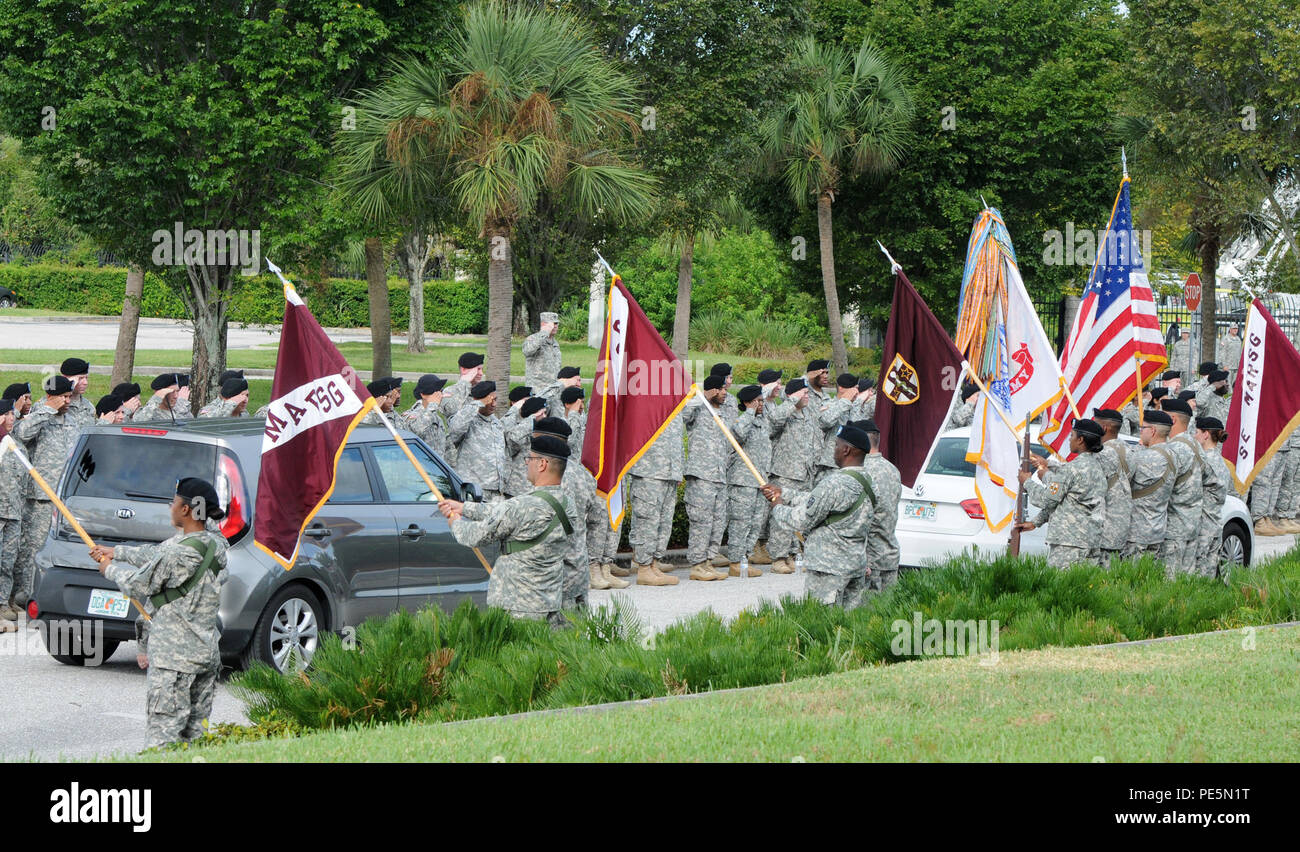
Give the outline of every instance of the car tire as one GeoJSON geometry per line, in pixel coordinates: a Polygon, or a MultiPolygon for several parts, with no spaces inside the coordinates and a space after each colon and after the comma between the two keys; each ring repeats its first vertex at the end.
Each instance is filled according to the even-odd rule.
{"type": "Polygon", "coordinates": [[[324,619],[325,609],[315,594],[305,586],[295,584],[283,587],[274,595],[261,614],[248,647],[242,657],[243,667],[247,668],[255,662],[261,662],[284,673],[291,649],[296,649],[307,665],[317,649],[326,629],[324,619]]]}
{"type": "MultiPolygon", "coordinates": [[[[1231,566],[1238,565],[1245,567],[1249,567],[1251,556],[1249,535],[1239,521],[1232,521],[1224,526],[1219,553],[1221,567],[1225,562],[1229,563],[1228,571],[1231,572],[1231,566]]],[[[1219,573],[1224,573],[1222,566],[1219,573]]]]}
{"type": "MultiPolygon", "coordinates": [[[[78,641],[73,647],[66,649],[67,653],[58,653],[50,652],[50,656],[64,665],[81,667],[89,665],[95,667],[110,659],[120,645],[120,640],[104,638],[102,642],[102,648],[98,654],[90,654],[83,652],[78,641]]],[[[46,648],[50,648],[48,629],[44,623],[40,623],[37,629],[46,648]]]]}
{"type": "Polygon", "coordinates": [[[12,308],[16,306],[13,300],[7,297],[0,297],[0,308],[12,308]]]}

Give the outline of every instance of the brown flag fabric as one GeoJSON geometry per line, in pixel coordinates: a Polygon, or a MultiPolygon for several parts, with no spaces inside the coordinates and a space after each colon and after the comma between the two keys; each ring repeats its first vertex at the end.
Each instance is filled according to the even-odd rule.
{"type": "Polygon", "coordinates": [[[961,384],[963,359],[948,334],[902,271],[898,268],[889,324],[882,353],[882,364],[874,419],[880,431],[882,454],[898,468],[903,486],[913,486],[937,436],[945,424],[956,392],[961,384]]]}
{"type": "Polygon", "coordinates": [[[1232,472],[1235,489],[1244,495],[1255,478],[1300,423],[1300,355],[1267,309],[1258,299],[1252,304],[1243,336],[1242,353],[1226,425],[1227,438],[1221,451],[1232,472]]]}
{"type": "Polygon", "coordinates": [[[267,409],[254,521],[254,542],[287,570],[294,567],[302,531],[333,493],[338,458],[352,430],[376,404],[373,398],[290,284],[285,280],[286,310],[273,382],[272,399],[267,409]]]}

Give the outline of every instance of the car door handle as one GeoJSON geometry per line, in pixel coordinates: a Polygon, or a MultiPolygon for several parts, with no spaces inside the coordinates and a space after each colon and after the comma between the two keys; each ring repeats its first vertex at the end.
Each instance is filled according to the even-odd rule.
{"type": "Polygon", "coordinates": [[[332,534],[330,529],[320,526],[313,526],[303,531],[303,535],[315,538],[323,538],[328,537],[332,534]]]}
{"type": "Polygon", "coordinates": [[[417,525],[412,524],[400,533],[403,536],[412,539],[418,539],[424,535],[425,531],[417,525]]]}

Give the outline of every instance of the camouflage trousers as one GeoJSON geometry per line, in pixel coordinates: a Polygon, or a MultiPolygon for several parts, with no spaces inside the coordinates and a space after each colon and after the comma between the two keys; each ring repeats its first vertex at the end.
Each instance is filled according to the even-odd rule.
{"type": "Polygon", "coordinates": [[[651,563],[654,558],[665,559],[676,500],[676,483],[667,480],[631,477],[630,495],[632,512],[630,538],[634,561],[643,565],[651,563]]]}
{"type": "Polygon", "coordinates": [[[0,518],[0,605],[7,604],[13,591],[15,583],[15,565],[19,550],[21,534],[21,520],[0,518]]]}
{"type": "Polygon", "coordinates": [[[588,557],[591,563],[614,562],[621,536],[622,518],[617,527],[611,528],[604,498],[598,498],[596,502],[599,510],[587,518],[587,541],[588,557]]]}
{"type": "Polygon", "coordinates": [[[705,481],[695,477],[686,479],[684,498],[689,525],[687,555],[688,564],[693,565],[706,560],[717,553],[716,541],[720,543],[728,519],[728,487],[725,483],[705,481]]]}
{"type": "Polygon", "coordinates": [[[1290,452],[1285,451],[1276,453],[1252,483],[1250,508],[1253,520],[1258,521],[1264,518],[1272,518],[1277,516],[1278,505],[1281,494],[1282,478],[1289,460],[1290,452]]]}
{"type": "Polygon", "coordinates": [[[590,588],[588,575],[588,582],[580,589],[573,585],[567,584],[562,597],[562,609],[579,612],[586,612],[589,606],[588,597],[590,588]]]}
{"type": "Polygon", "coordinates": [[[1216,576],[1219,563],[1222,540],[1217,516],[1212,522],[1208,519],[1203,519],[1196,542],[1196,556],[1195,560],[1196,572],[1200,576],[1212,578],[1216,576]]]}
{"type": "Polygon", "coordinates": [[[1049,544],[1049,551],[1047,559],[1048,566],[1061,571],[1080,564],[1096,564],[1092,557],[1092,548],[1057,544],[1049,544]]]}
{"type": "Polygon", "coordinates": [[[761,522],[761,505],[766,505],[767,501],[761,494],[756,485],[729,485],[727,505],[729,518],[728,533],[728,555],[731,562],[738,563],[747,558],[755,547],[761,522]]]}
{"type": "Polygon", "coordinates": [[[1144,555],[1149,555],[1155,558],[1160,558],[1162,543],[1158,542],[1154,543],[1146,544],[1129,541],[1123,552],[1124,559],[1137,559],[1144,555]]]}
{"type": "Polygon", "coordinates": [[[1196,558],[1198,546],[1198,532],[1194,530],[1186,530],[1171,522],[1167,529],[1166,538],[1161,546],[1160,558],[1166,565],[1166,579],[1171,579],[1178,574],[1196,574],[1196,558]]]}
{"type": "Polygon", "coordinates": [[[863,574],[849,576],[833,574],[812,570],[807,570],[804,576],[804,585],[806,597],[830,606],[838,606],[847,610],[861,606],[868,588],[868,577],[863,574]]]}
{"type": "Polygon", "coordinates": [[[870,592],[877,593],[884,591],[897,582],[898,574],[898,568],[881,568],[877,566],[872,566],[871,573],[868,577],[868,589],[870,592]]]}
{"type": "Polygon", "coordinates": [[[14,570],[12,598],[16,604],[25,605],[31,595],[35,572],[35,554],[43,545],[52,524],[52,504],[47,501],[28,500],[23,519],[21,541],[14,570]]]}
{"type": "MultiPolygon", "coordinates": [[[[589,560],[585,546],[573,548],[570,556],[566,557],[563,564],[564,576],[561,607],[565,609],[585,610],[590,584],[589,560]]],[[[575,529],[574,536],[579,535],[579,531],[575,529]]]]}
{"type": "MultiPolygon", "coordinates": [[[[797,543],[792,530],[787,526],[773,522],[769,527],[769,535],[767,541],[767,550],[773,559],[793,556],[797,549],[797,543]]],[[[769,483],[784,490],[791,489],[804,490],[809,487],[808,483],[782,477],[772,477],[769,483]]],[[[770,517],[770,503],[766,510],[770,517]]]]}
{"type": "Polygon", "coordinates": [[[150,666],[147,673],[147,699],[146,747],[151,748],[175,742],[195,740],[203,735],[212,706],[219,669],[214,668],[195,673],[182,672],[150,666]]]}
{"type": "Polygon", "coordinates": [[[1286,519],[1296,519],[1300,513],[1300,465],[1300,449],[1294,447],[1286,453],[1287,461],[1280,476],[1279,495],[1274,517],[1286,519]]]}

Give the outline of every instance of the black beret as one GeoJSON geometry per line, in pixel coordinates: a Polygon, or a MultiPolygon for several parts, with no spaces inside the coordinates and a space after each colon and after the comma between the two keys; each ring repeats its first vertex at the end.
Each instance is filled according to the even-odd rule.
{"type": "Polygon", "coordinates": [[[1196,392],[1189,389],[1187,390],[1182,390],[1178,395],[1177,399],[1183,401],[1194,399],[1196,395],[1196,392]]]}
{"type": "Polygon", "coordinates": [[[756,385],[748,385],[741,389],[738,394],[738,398],[741,403],[747,403],[756,399],[761,395],[761,388],[756,385]]]}
{"type": "Polygon", "coordinates": [[[783,374],[783,371],[774,369],[764,369],[758,374],[757,378],[758,384],[769,384],[773,382],[779,381],[783,374]]]}
{"type": "Polygon", "coordinates": [[[484,363],[484,355],[472,352],[466,352],[461,355],[458,360],[458,366],[462,369],[468,369],[480,366],[484,363]]]}
{"type": "Polygon", "coordinates": [[[102,416],[116,411],[122,407],[124,400],[120,397],[114,394],[109,394],[100,398],[95,407],[97,416],[102,416]]]}
{"type": "Polygon", "coordinates": [[[1223,430],[1226,426],[1217,418],[1207,416],[1197,418],[1196,428],[1206,430],[1223,430]]]}
{"type": "Polygon", "coordinates": [[[579,386],[565,388],[560,395],[561,404],[568,405],[578,400],[585,398],[585,394],[583,388],[579,386]]]}
{"type": "Polygon", "coordinates": [[[62,375],[55,375],[45,380],[43,384],[44,391],[49,395],[53,396],[72,393],[74,387],[72,381],[62,375]]]}
{"type": "Polygon", "coordinates": [[[178,373],[176,376],[178,386],[182,388],[190,386],[191,378],[188,373],[178,373]]]}
{"type": "Polygon", "coordinates": [[[806,380],[802,375],[789,381],[785,387],[785,394],[788,396],[806,388],[807,384],[806,380]]]}
{"type": "Polygon", "coordinates": [[[868,433],[879,433],[879,430],[873,419],[868,418],[863,420],[853,421],[848,424],[868,433]]]}
{"type": "Polygon", "coordinates": [[[1144,413],[1144,418],[1145,423],[1159,425],[1172,426],[1173,422],[1171,417],[1162,410],[1147,409],[1144,413]]]}
{"type": "Polygon", "coordinates": [[[732,365],[724,362],[713,365],[710,371],[710,375],[719,375],[724,377],[731,374],[733,371],[732,365]]]}
{"type": "Polygon", "coordinates": [[[843,373],[836,377],[837,387],[848,389],[849,388],[856,388],[858,380],[856,376],[850,373],[843,373]]]}
{"type": "Polygon", "coordinates": [[[1151,395],[1153,400],[1158,400],[1163,398],[1169,394],[1169,388],[1158,387],[1151,389],[1151,395]]]}
{"type": "Polygon", "coordinates": [[[1079,419],[1074,422],[1071,430],[1082,434],[1091,435],[1098,438],[1103,437],[1104,431],[1100,425],[1090,419],[1079,419]]]}
{"type": "Polygon", "coordinates": [[[1165,401],[1162,405],[1162,410],[1167,413],[1178,413],[1188,417],[1192,417],[1192,409],[1186,402],[1180,399],[1173,399],[1165,401]]]}
{"type": "Polygon", "coordinates": [[[546,409],[546,401],[540,397],[531,397],[523,403],[520,409],[520,418],[528,417],[537,412],[546,409]]]}
{"type": "Polygon", "coordinates": [[[847,424],[838,428],[836,435],[838,439],[842,440],[865,452],[870,452],[870,440],[866,432],[853,426],[847,424]]]}
{"type": "Polygon", "coordinates": [[[218,384],[222,385],[231,378],[245,378],[244,371],[242,370],[237,370],[229,369],[222,372],[219,377],[218,384]]]}
{"type": "Polygon", "coordinates": [[[825,359],[815,359],[809,362],[806,372],[810,373],[816,371],[823,370],[828,368],[829,362],[825,359]]]}
{"type": "Polygon", "coordinates": [[[563,438],[548,434],[534,434],[530,440],[531,450],[536,454],[568,460],[571,454],[567,441],[563,438]]]}
{"type": "Polygon", "coordinates": [[[216,520],[224,519],[225,513],[221,509],[218,495],[215,489],[208,481],[197,478],[183,478],[177,484],[177,495],[183,498],[184,502],[192,507],[202,506],[206,517],[216,520]]]}
{"type": "Polygon", "coordinates": [[[1162,382],[1180,378],[1182,374],[1178,371],[1174,370],[1170,370],[1163,373],[1161,377],[1162,382]]]}
{"type": "Polygon", "coordinates": [[[248,390],[249,388],[247,380],[241,377],[232,377],[222,383],[220,393],[223,399],[229,399],[248,390]]]}
{"type": "Polygon", "coordinates": [[[125,401],[129,400],[140,395],[141,389],[139,385],[135,383],[121,383],[113,388],[111,393],[120,397],[125,401]]]}
{"type": "Polygon", "coordinates": [[[706,391],[718,389],[722,389],[725,384],[725,377],[717,374],[712,374],[705,378],[702,388],[706,391]]]}
{"type": "Polygon", "coordinates": [[[532,430],[534,434],[541,433],[552,435],[567,439],[572,433],[572,429],[564,418],[557,417],[542,417],[534,425],[532,430]]]}
{"type": "Polygon", "coordinates": [[[1207,375],[1218,368],[1217,363],[1211,361],[1201,362],[1197,372],[1201,375],[1207,375]]]}
{"type": "Polygon", "coordinates": [[[1211,383],[1228,380],[1229,375],[1228,370],[1218,369],[1210,373],[1207,378],[1211,383]]]}
{"type": "Polygon", "coordinates": [[[873,388],[875,385],[874,379],[864,377],[859,379],[857,386],[859,391],[865,391],[873,388]]]}
{"type": "Polygon", "coordinates": [[[447,380],[432,374],[427,374],[420,377],[415,386],[413,391],[415,395],[427,395],[435,393],[441,390],[445,385],[447,380]]]}
{"type": "Polygon", "coordinates": [[[387,378],[376,378],[367,384],[366,387],[371,396],[377,398],[386,395],[391,389],[387,378]]]}
{"type": "Polygon", "coordinates": [[[473,399],[483,399],[496,391],[496,385],[494,381],[488,380],[476,383],[471,389],[470,394],[473,399]]]}
{"type": "Polygon", "coordinates": [[[3,415],[13,410],[15,401],[7,398],[0,398],[0,415],[3,415]]]}
{"type": "Polygon", "coordinates": [[[3,393],[3,398],[11,400],[16,400],[24,395],[30,394],[30,384],[21,382],[19,383],[14,383],[6,387],[3,393]]]}
{"type": "Polygon", "coordinates": [[[1106,409],[1098,408],[1094,410],[1093,420],[1105,420],[1117,423],[1123,423],[1124,418],[1120,411],[1112,409],[1106,409]]]}
{"type": "Polygon", "coordinates": [[[964,401],[968,397],[979,392],[979,386],[972,381],[964,381],[961,390],[961,397],[964,401]]]}
{"type": "Polygon", "coordinates": [[[90,366],[85,360],[71,356],[63,361],[60,368],[60,373],[66,376],[72,376],[88,374],[90,366]]]}
{"type": "Polygon", "coordinates": [[[156,391],[179,385],[177,374],[171,373],[159,375],[151,383],[151,389],[156,391]]]}
{"type": "Polygon", "coordinates": [[[557,379],[566,379],[580,376],[580,368],[573,366],[564,366],[557,373],[557,379]]]}
{"type": "Polygon", "coordinates": [[[509,391],[508,396],[508,401],[512,404],[532,396],[532,388],[528,386],[516,386],[509,391]]]}

